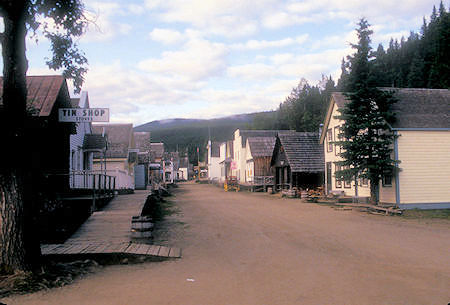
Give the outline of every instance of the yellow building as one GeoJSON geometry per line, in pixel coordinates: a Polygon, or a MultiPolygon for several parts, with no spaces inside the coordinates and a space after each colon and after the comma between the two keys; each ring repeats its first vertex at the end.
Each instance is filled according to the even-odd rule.
{"type": "MultiPolygon", "coordinates": [[[[393,204],[403,209],[419,208],[424,209],[450,208],[450,122],[449,115],[450,91],[446,89],[407,89],[389,88],[394,94],[398,101],[394,104],[393,109],[396,114],[396,122],[391,126],[391,130],[399,136],[394,143],[394,158],[400,161],[399,166],[400,170],[393,176],[384,176],[380,184],[380,203],[393,204]]],[[[337,168],[335,162],[341,160],[340,154],[340,148],[331,142],[339,140],[339,131],[344,122],[334,118],[339,114],[338,109],[344,107],[347,101],[343,93],[334,93],[331,98],[320,141],[324,145],[325,163],[325,182],[327,194],[333,193],[359,197],[370,197],[370,189],[368,181],[364,180],[345,182],[336,180],[334,174],[337,168]]]]}

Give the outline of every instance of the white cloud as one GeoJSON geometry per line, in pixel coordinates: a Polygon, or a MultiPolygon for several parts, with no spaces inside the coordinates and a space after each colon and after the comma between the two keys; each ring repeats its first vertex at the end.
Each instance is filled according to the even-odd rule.
{"type": "Polygon", "coordinates": [[[264,40],[250,40],[245,43],[240,43],[231,45],[231,49],[242,50],[259,50],[269,48],[278,48],[290,46],[297,44],[303,44],[308,38],[308,34],[304,34],[295,38],[287,38],[279,40],[274,40],[270,41],[264,40]]]}
{"type": "Polygon", "coordinates": [[[197,81],[221,74],[226,66],[226,61],[227,49],[225,45],[220,43],[215,43],[202,39],[192,39],[185,43],[181,51],[169,51],[163,52],[160,58],[152,58],[139,62],[138,66],[141,70],[173,77],[179,77],[191,80],[197,81]]]}
{"type": "Polygon", "coordinates": [[[131,4],[127,6],[128,11],[132,14],[137,15],[142,15],[145,11],[145,10],[144,6],[139,5],[135,4],[131,4]]]}
{"type": "Polygon", "coordinates": [[[208,1],[198,0],[186,1],[182,0],[158,1],[146,0],[147,7],[152,10],[159,19],[165,22],[176,23],[186,23],[195,28],[200,29],[207,33],[229,37],[247,36],[257,32],[259,28],[259,18],[262,13],[269,11],[271,6],[278,5],[278,0],[261,0],[256,3],[251,0],[224,0],[208,1]]]}
{"type": "Polygon", "coordinates": [[[227,70],[227,76],[234,78],[241,78],[247,80],[262,80],[266,79],[275,75],[274,67],[266,64],[258,63],[253,64],[247,64],[229,67],[227,70]]]}
{"type": "Polygon", "coordinates": [[[173,44],[181,42],[185,39],[183,36],[183,34],[175,30],[158,28],[154,28],[149,34],[149,36],[152,40],[156,41],[161,42],[164,44],[173,44]]]}
{"type": "Polygon", "coordinates": [[[303,77],[313,82],[321,79],[321,74],[328,74],[340,65],[341,59],[352,52],[350,48],[344,48],[340,49],[331,49],[316,53],[312,53],[296,55],[291,53],[275,54],[269,58],[269,63],[254,63],[232,66],[227,69],[227,76],[234,79],[238,78],[247,81],[251,81],[255,84],[264,84],[268,86],[273,82],[277,82],[280,78],[285,79],[299,79],[303,77]]]}
{"type": "Polygon", "coordinates": [[[129,24],[116,21],[116,16],[123,14],[123,8],[118,3],[112,2],[90,2],[87,6],[86,15],[90,22],[89,22],[86,33],[84,35],[81,39],[81,41],[86,42],[105,41],[110,40],[119,35],[124,35],[129,34],[132,28],[129,24]]]}

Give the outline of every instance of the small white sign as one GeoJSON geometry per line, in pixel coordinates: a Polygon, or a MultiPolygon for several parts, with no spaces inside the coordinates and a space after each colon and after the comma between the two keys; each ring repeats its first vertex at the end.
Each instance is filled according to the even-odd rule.
{"type": "Polygon", "coordinates": [[[59,108],[59,122],[109,122],[109,108],[92,108],[88,109],[72,108],[59,108]]]}

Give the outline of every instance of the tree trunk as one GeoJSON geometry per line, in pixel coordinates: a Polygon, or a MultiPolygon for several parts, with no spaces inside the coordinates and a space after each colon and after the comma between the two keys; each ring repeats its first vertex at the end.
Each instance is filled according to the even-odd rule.
{"type": "Polygon", "coordinates": [[[0,273],[12,273],[17,270],[24,270],[28,269],[25,257],[24,232],[24,203],[22,195],[20,176],[13,170],[0,172],[0,215],[1,219],[0,230],[0,273]]]}
{"type": "Polygon", "coordinates": [[[1,36],[3,64],[3,108],[0,108],[0,137],[5,145],[0,151],[0,257],[0,272],[13,272],[21,270],[30,270],[35,266],[40,257],[39,239],[36,238],[34,220],[36,216],[32,202],[32,195],[28,190],[27,182],[31,182],[30,176],[27,172],[27,162],[28,158],[26,152],[31,150],[26,145],[25,135],[26,131],[26,99],[27,95],[26,80],[27,63],[25,51],[26,23],[26,14],[29,2],[25,0],[14,0],[2,5],[4,31],[1,36]]]}
{"type": "Polygon", "coordinates": [[[379,183],[380,183],[378,175],[376,175],[376,177],[374,176],[370,178],[370,203],[376,205],[378,205],[379,201],[379,183]]]}

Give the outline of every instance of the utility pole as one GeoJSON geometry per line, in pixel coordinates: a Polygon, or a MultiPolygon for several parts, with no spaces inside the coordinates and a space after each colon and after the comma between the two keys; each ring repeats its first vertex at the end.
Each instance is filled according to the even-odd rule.
{"type": "Polygon", "coordinates": [[[197,181],[199,181],[200,172],[199,157],[199,147],[197,147],[197,162],[198,160],[197,167],[198,171],[197,176],[197,181]]]}

